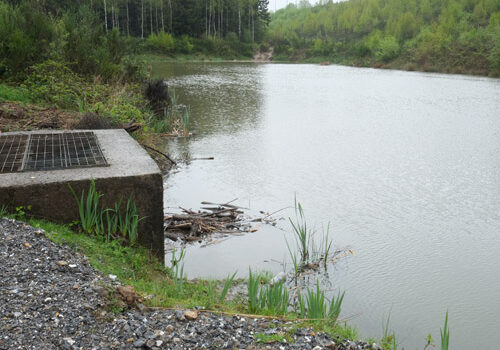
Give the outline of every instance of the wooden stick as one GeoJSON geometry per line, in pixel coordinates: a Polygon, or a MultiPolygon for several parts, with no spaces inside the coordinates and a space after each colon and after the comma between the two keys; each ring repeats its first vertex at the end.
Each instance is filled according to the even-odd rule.
{"type": "Polygon", "coordinates": [[[177,163],[173,160],[166,154],[154,148],[144,144],[140,144],[144,147],[158,153],[162,155],[166,158],[172,163],[175,165],[177,165],[177,163]]]}

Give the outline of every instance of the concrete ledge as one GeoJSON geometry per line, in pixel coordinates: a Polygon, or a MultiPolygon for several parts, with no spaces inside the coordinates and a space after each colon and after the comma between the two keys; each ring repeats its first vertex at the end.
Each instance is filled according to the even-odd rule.
{"type": "MultiPolygon", "coordinates": [[[[7,205],[11,210],[18,206],[32,205],[31,214],[35,216],[66,223],[78,219],[78,209],[74,198],[68,186],[69,183],[79,196],[83,189],[87,194],[91,179],[95,179],[96,187],[103,195],[101,201],[104,206],[111,207],[122,198],[125,203],[132,192],[140,216],[147,217],[139,223],[139,235],[138,242],[154,252],[162,260],[164,253],[163,208],[163,180],[162,175],[158,167],[143,148],[122,129],[116,130],[89,130],[95,133],[109,166],[105,167],[80,168],[60,170],[10,173],[6,174],[0,174],[0,205],[7,205]]],[[[5,133],[2,135],[29,133],[28,131],[18,133],[5,133]]],[[[31,133],[49,133],[46,131],[37,131],[31,133]]]]}

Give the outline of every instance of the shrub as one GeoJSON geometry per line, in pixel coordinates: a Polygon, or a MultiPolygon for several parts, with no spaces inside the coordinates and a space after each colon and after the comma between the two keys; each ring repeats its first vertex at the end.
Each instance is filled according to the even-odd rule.
{"type": "Polygon", "coordinates": [[[171,34],[161,31],[157,34],[152,34],[147,38],[146,43],[146,47],[154,51],[161,53],[170,53],[174,51],[175,45],[174,39],[171,34]]]}
{"type": "Polygon", "coordinates": [[[82,93],[83,87],[83,80],[63,63],[50,60],[30,67],[28,71],[29,73],[24,81],[24,85],[28,90],[33,98],[51,103],[62,108],[76,108],[82,93]]]}
{"type": "Polygon", "coordinates": [[[385,36],[379,43],[376,53],[376,58],[381,61],[388,62],[392,60],[398,56],[400,48],[398,43],[395,37],[391,36],[385,36]]]}

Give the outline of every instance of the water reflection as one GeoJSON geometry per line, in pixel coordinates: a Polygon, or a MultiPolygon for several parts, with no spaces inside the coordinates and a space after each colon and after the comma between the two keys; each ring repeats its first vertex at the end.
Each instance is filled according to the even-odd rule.
{"type": "MultiPolygon", "coordinates": [[[[315,65],[184,64],[174,69],[170,80],[183,103],[192,105],[193,125],[200,135],[192,140],[173,140],[168,152],[186,153],[194,157],[215,156],[215,161],[195,161],[169,177],[166,183],[165,205],[198,208],[201,201],[226,202],[238,197],[241,205],[270,212],[293,204],[294,193],[302,201],[308,220],[321,232],[321,225],[331,221],[333,241],[341,247],[351,246],[357,254],[328,271],[332,287],[346,290],[344,315],[361,314],[353,321],[366,336],[380,336],[382,319],[389,311],[396,332],[406,348],[422,348],[425,336],[430,332],[437,338],[445,311],[449,309],[454,349],[489,348],[500,341],[500,335],[494,325],[500,324],[500,275],[498,271],[500,243],[498,232],[500,225],[500,81],[493,79],[315,65]]],[[[209,248],[189,250],[186,268],[190,277],[203,276],[223,277],[236,270],[243,274],[249,267],[279,271],[288,256],[284,237],[291,238],[288,222],[284,219],[279,225],[284,231],[268,227],[242,237],[235,237],[209,248]]],[[[291,209],[283,217],[294,216],[291,209]]]]}
{"type": "Polygon", "coordinates": [[[153,65],[154,76],[166,78],[175,92],[179,102],[189,101],[189,106],[192,117],[192,126],[201,136],[206,135],[234,133],[240,131],[255,128],[262,117],[262,105],[264,97],[262,90],[262,66],[249,63],[245,64],[223,65],[212,63],[189,64],[181,63],[173,63],[171,64],[157,64],[153,65]]]}

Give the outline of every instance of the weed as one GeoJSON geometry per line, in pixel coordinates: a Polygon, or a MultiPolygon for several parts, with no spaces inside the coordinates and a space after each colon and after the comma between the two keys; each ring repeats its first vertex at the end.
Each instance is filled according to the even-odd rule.
{"type": "Polygon", "coordinates": [[[80,199],[69,183],[68,185],[77,203],[81,227],[84,232],[88,234],[94,234],[102,239],[108,241],[112,238],[116,238],[117,233],[121,233],[121,238],[128,242],[129,245],[134,245],[138,237],[138,223],[146,217],[140,218],[138,212],[136,205],[132,199],[132,195],[130,195],[126,205],[124,213],[120,210],[122,199],[111,208],[104,209],[100,205],[100,199],[102,195],[96,188],[95,181],[91,178],[91,182],[86,198],[84,189],[82,191],[80,199]]]}
{"type": "Polygon", "coordinates": [[[27,206],[18,206],[15,208],[15,212],[14,217],[19,220],[25,220],[27,216],[28,212],[30,212],[32,207],[29,205],[27,206]]]}
{"type": "Polygon", "coordinates": [[[223,289],[219,298],[219,303],[222,303],[224,300],[235,277],[237,272],[235,272],[232,276],[228,276],[228,278],[226,278],[223,289]]]}
{"type": "Polygon", "coordinates": [[[258,297],[259,289],[259,281],[258,276],[254,275],[249,267],[249,275],[247,285],[248,302],[248,306],[249,312],[254,313],[258,311],[259,307],[259,295],[258,297]]]}
{"type": "Polygon", "coordinates": [[[281,333],[275,334],[268,334],[259,332],[254,334],[254,337],[258,343],[262,343],[267,344],[278,342],[283,342],[287,341],[289,343],[294,340],[291,337],[284,334],[279,334],[281,333]]]}
{"type": "Polygon", "coordinates": [[[1,207],[0,205],[0,218],[1,218],[6,216],[8,212],[7,207],[6,205],[2,205],[1,207]]]}

